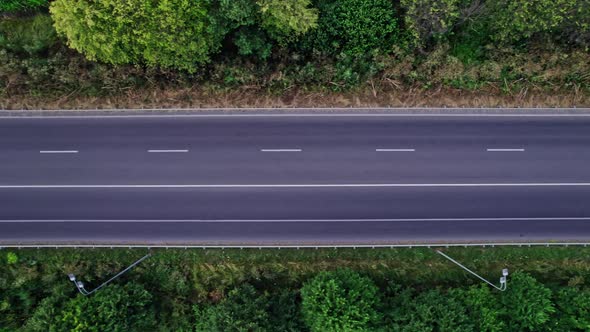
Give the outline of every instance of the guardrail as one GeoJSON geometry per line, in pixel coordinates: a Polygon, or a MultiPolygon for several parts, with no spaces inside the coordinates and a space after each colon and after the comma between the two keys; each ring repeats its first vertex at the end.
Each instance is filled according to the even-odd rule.
{"type": "Polygon", "coordinates": [[[373,249],[384,248],[420,248],[463,247],[528,247],[537,246],[554,247],[561,246],[565,247],[572,246],[581,246],[586,247],[590,245],[590,242],[534,242],[528,243],[524,242],[522,243],[435,243],[413,244],[345,244],[323,245],[163,245],[159,244],[155,245],[141,244],[127,245],[115,244],[111,245],[105,244],[88,245],[80,244],[43,244],[35,245],[13,244],[4,244],[0,245],[0,249],[12,248],[23,249],[30,249],[53,248],[57,249],[64,248],[108,248],[112,249],[119,248],[125,248],[129,249],[138,248],[148,249],[152,248],[175,249],[297,249],[344,248],[369,248],[373,249]]]}

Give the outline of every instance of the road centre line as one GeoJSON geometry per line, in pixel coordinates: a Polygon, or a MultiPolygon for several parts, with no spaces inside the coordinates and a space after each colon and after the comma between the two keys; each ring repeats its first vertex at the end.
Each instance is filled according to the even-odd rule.
{"type": "Polygon", "coordinates": [[[376,152],[415,152],[415,149],[394,149],[382,148],[378,148],[377,147],[376,152]]]}
{"type": "Polygon", "coordinates": [[[262,149],[259,151],[264,152],[302,152],[302,149],[262,149]]]}
{"type": "Polygon", "coordinates": [[[72,222],[91,223],[160,223],[165,222],[188,223],[253,223],[308,222],[418,222],[422,221],[429,222],[464,221],[590,221],[590,217],[518,217],[512,218],[508,217],[466,218],[392,218],[370,219],[273,219],[158,219],[77,219],[73,220],[63,219],[25,219],[21,220],[15,219],[10,219],[0,220],[0,223],[68,223],[72,222]]]}
{"type": "Polygon", "coordinates": [[[42,150],[38,152],[42,154],[75,154],[79,152],[78,150],[42,150]]]}
{"type": "Polygon", "coordinates": [[[106,184],[102,185],[98,184],[60,185],[0,185],[0,189],[101,189],[150,188],[148,189],[185,188],[284,188],[385,188],[408,187],[513,187],[590,187],[590,182],[548,183],[546,183],[378,183],[334,184],[106,184]]]}
{"type": "Polygon", "coordinates": [[[526,150],[523,148],[489,148],[485,150],[488,152],[523,152],[526,150]]]}
{"type": "Polygon", "coordinates": [[[186,149],[183,149],[179,150],[148,150],[148,153],[186,153],[190,150],[186,149]]]}

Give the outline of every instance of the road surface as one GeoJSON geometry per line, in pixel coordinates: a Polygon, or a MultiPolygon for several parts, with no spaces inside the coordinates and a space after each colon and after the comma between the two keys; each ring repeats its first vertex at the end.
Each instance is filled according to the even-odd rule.
{"type": "Polygon", "coordinates": [[[360,244],[578,241],[590,241],[590,117],[414,116],[270,116],[94,117],[0,118],[0,244],[213,244],[217,245],[360,244]]]}

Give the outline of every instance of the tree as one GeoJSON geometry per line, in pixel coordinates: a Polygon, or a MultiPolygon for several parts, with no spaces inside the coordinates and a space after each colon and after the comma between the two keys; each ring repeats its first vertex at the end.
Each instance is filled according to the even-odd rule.
{"type": "Polygon", "coordinates": [[[392,1],[388,0],[329,0],[318,3],[320,11],[318,26],[314,34],[308,35],[308,43],[313,44],[312,48],[322,53],[336,55],[342,52],[354,56],[362,56],[376,49],[387,50],[395,41],[398,33],[396,14],[392,1]]]}
{"type": "Polygon", "coordinates": [[[88,58],[114,64],[144,64],[155,67],[182,69],[194,73],[200,64],[208,62],[211,54],[219,50],[225,31],[219,28],[219,24],[209,16],[210,0],[176,0],[156,1],[134,0],[98,0],[94,1],[80,0],[57,0],[52,3],[50,8],[58,33],[66,36],[69,46],[81,52],[88,58]]]}
{"type": "Polygon", "coordinates": [[[270,296],[269,301],[269,305],[270,325],[273,331],[290,332],[295,332],[306,331],[305,324],[301,312],[300,304],[298,300],[298,291],[295,291],[287,289],[281,289],[280,291],[270,296]]]}
{"type": "Polygon", "coordinates": [[[552,293],[550,289],[541,284],[528,274],[520,272],[517,272],[511,275],[509,282],[508,289],[502,293],[501,302],[504,308],[503,317],[508,326],[508,330],[519,331],[537,331],[549,321],[551,314],[556,311],[551,300],[552,293]]]}
{"type": "Polygon", "coordinates": [[[438,289],[429,290],[421,293],[415,294],[412,289],[402,289],[398,287],[389,288],[388,295],[389,299],[386,301],[387,305],[383,309],[386,315],[386,326],[394,331],[408,332],[457,331],[474,331],[474,326],[466,311],[466,307],[462,302],[451,293],[445,293],[438,289]]]}
{"type": "Polygon", "coordinates": [[[557,306],[556,315],[554,319],[554,331],[590,331],[590,289],[581,289],[575,286],[560,289],[557,293],[555,301],[557,306]]]}
{"type": "Polygon", "coordinates": [[[196,320],[195,331],[219,332],[243,331],[256,332],[267,331],[269,326],[268,303],[266,296],[259,295],[254,287],[248,284],[243,285],[230,291],[227,296],[215,305],[195,305],[194,310],[196,320]]]}
{"type": "Polygon", "coordinates": [[[487,284],[482,284],[470,287],[469,289],[455,289],[450,291],[452,297],[462,302],[466,309],[467,314],[475,326],[475,330],[478,331],[500,332],[506,330],[506,326],[501,317],[501,306],[497,296],[493,292],[496,290],[492,290],[487,284]]]}
{"type": "Polygon", "coordinates": [[[318,14],[318,10],[314,8],[310,8],[310,0],[256,0],[262,14],[262,26],[269,34],[272,37],[280,42],[291,40],[307,32],[311,29],[317,27],[318,14]]]}
{"type": "Polygon", "coordinates": [[[40,316],[45,318],[45,322],[37,318],[31,320],[29,330],[57,332],[66,331],[82,331],[97,332],[108,331],[119,332],[147,331],[154,330],[156,325],[155,316],[152,300],[152,295],[139,284],[129,283],[123,286],[112,284],[107,286],[91,296],[84,296],[79,294],[63,303],[63,296],[49,297],[41,303],[37,310],[40,316]]]}
{"type": "Polygon", "coordinates": [[[57,39],[56,33],[52,26],[52,20],[48,15],[42,14],[38,14],[33,17],[16,20],[8,19],[4,20],[0,20],[0,49],[5,49],[13,53],[23,56],[34,56],[41,55],[46,52],[56,43],[57,39]]]}
{"type": "Polygon", "coordinates": [[[45,0],[4,0],[0,2],[0,13],[7,12],[14,12],[30,10],[47,7],[49,1],[45,0]]]}
{"type": "Polygon", "coordinates": [[[302,309],[305,321],[312,331],[324,332],[337,331],[367,331],[381,319],[376,309],[379,303],[378,289],[372,280],[348,269],[343,269],[332,272],[322,272],[305,284],[301,290],[302,302],[302,309]]]}
{"type": "Polygon", "coordinates": [[[516,43],[530,38],[534,35],[544,33],[550,33],[567,21],[571,19],[569,14],[573,12],[578,5],[579,0],[537,0],[533,1],[511,0],[496,0],[489,2],[489,15],[490,25],[492,32],[492,37],[495,41],[506,44],[516,43]]]}
{"type": "Polygon", "coordinates": [[[482,0],[401,0],[400,4],[404,12],[404,17],[405,27],[409,34],[415,45],[421,48],[428,44],[432,39],[436,40],[440,39],[451,32],[455,26],[466,21],[473,16],[483,13],[484,5],[482,0]]]}

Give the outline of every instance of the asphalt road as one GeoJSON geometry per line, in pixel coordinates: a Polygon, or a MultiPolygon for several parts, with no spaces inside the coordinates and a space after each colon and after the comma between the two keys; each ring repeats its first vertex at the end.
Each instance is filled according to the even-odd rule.
{"type": "Polygon", "coordinates": [[[5,244],[320,244],[365,244],[540,241],[590,241],[590,117],[412,116],[325,116],[306,117],[284,116],[131,117],[109,118],[0,118],[0,243],[5,244]]]}

